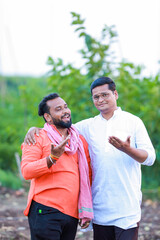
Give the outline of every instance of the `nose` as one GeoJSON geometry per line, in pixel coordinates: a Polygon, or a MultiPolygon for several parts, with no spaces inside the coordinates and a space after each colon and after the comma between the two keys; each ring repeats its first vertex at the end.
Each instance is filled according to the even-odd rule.
{"type": "Polygon", "coordinates": [[[69,113],[65,108],[62,113],[63,116],[70,114],[69,113]]]}
{"type": "Polygon", "coordinates": [[[98,101],[100,102],[104,101],[104,98],[101,96],[100,95],[98,101]]]}
{"type": "Polygon", "coordinates": [[[70,110],[67,108],[68,109],[64,108],[62,113],[63,117],[65,115],[70,115],[70,110]]]}

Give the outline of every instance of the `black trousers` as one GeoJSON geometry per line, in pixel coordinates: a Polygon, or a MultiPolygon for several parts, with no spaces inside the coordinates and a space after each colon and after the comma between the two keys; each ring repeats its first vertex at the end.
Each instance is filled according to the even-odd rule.
{"type": "Polygon", "coordinates": [[[34,201],[32,201],[32,202],[29,213],[28,218],[30,228],[31,236],[31,240],[74,240],[75,238],[76,233],[77,229],[78,219],[72,217],[68,215],[64,214],[58,210],[54,208],[48,207],[34,201]]]}
{"type": "Polygon", "coordinates": [[[137,227],[125,230],[121,228],[114,226],[105,226],[94,224],[93,223],[94,236],[94,240],[138,240],[138,228],[140,227],[137,227]]]}

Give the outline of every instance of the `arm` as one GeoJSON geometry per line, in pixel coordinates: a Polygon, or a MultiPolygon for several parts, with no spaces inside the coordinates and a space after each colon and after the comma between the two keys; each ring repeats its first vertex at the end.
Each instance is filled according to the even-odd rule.
{"type": "Polygon", "coordinates": [[[152,143],[150,139],[147,131],[141,119],[137,118],[135,122],[135,126],[134,133],[135,131],[134,138],[135,147],[130,146],[130,137],[127,137],[127,140],[124,142],[117,138],[112,136],[113,137],[109,137],[109,142],[115,147],[121,151],[125,152],[127,154],[134,159],[140,163],[144,165],[148,165],[149,166],[153,165],[156,156],[155,155],[155,151],[153,147],[152,143]]]}
{"type": "Polygon", "coordinates": [[[142,163],[147,159],[148,155],[147,151],[141,149],[137,149],[130,146],[130,135],[125,142],[114,136],[110,136],[112,137],[109,137],[109,143],[111,144],[118,149],[123,152],[127,154],[134,159],[140,163],[142,163]]]}
{"type": "Polygon", "coordinates": [[[37,143],[34,145],[28,145],[22,144],[22,159],[21,166],[22,174],[26,180],[34,178],[37,178],[45,174],[53,172],[52,171],[52,169],[50,169],[54,163],[55,164],[58,159],[64,152],[66,143],[70,137],[69,135],[66,139],[63,138],[61,143],[55,147],[53,146],[55,145],[51,144],[51,154],[52,154],[57,157],[56,158],[55,160],[54,157],[50,160],[49,155],[49,153],[47,157],[43,157],[42,159],[43,148],[43,144],[44,138],[43,141],[41,135],[38,140],[36,138],[37,143]],[[51,161],[52,159],[53,163],[51,161]]]}
{"type": "Polygon", "coordinates": [[[40,136],[38,141],[36,145],[30,145],[29,147],[28,143],[26,146],[23,142],[22,147],[22,156],[21,169],[23,177],[27,180],[34,178],[37,178],[47,173],[50,173],[51,171],[52,170],[48,168],[47,163],[46,157],[42,157],[43,150],[42,147],[42,140],[40,136]]]}
{"type": "Polygon", "coordinates": [[[24,139],[24,143],[29,145],[33,144],[34,146],[36,144],[36,140],[35,135],[36,133],[36,136],[39,136],[39,132],[41,129],[42,128],[35,127],[31,127],[26,134],[24,139]]]}
{"type": "Polygon", "coordinates": [[[148,154],[147,158],[146,159],[142,164],[145,165],[150,166],[154,164],[156,157],[155,151],[149,136],[144,124],[143,123],[141,119],[140,118],[136,125],[136,148],[139,149],[145,150],[148,154]]]}

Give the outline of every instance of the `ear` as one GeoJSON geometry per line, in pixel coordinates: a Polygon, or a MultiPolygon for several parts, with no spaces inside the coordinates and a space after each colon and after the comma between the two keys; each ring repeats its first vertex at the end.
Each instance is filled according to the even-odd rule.
{"type": "Polygon", "coordinates": [[[118,93],[116,89],[114,92],[116,100],[118,99],[118,93]]]}
{"type": "Polygon", "coordinates": [[[52,119],[50,115],[51,114],[45,113],[44,112],[44,117],[47,122],[47,123],[51,123],[52,119]]]}

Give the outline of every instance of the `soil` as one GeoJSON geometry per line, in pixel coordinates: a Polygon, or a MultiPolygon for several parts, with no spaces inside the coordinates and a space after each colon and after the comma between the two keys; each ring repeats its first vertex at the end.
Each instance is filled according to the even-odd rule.
{"type": "MultiPolygon", "coordinates": [[[[0,239],[5,240],[30,240],[30,235],[27,217],[23,216],[23,211],[25,208],[27,199],[27,195],[26,190],[22,189],[15,191],[2,187],[0,187],[0,239]]],[[[142,218],[140,223],[139,236],[138,240],[160,240],[160,202],[151,200],[152,199],[145,199],[142,205],[142,218]]],[[[76,240],[93,240],[93,231],[87,232],[81,232],[78,227],[76,238],[76,240]]]]}

